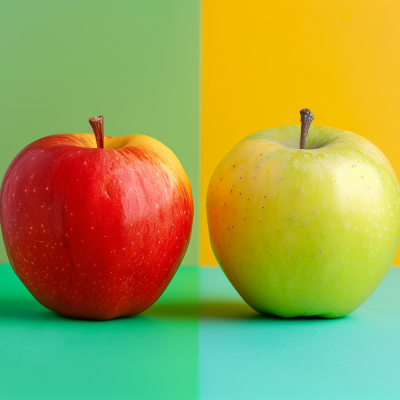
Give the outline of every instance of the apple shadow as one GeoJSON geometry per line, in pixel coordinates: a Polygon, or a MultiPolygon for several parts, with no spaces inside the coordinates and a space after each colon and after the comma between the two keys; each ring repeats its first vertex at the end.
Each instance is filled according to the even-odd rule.
{"type": "Polygon", "coordinates": [[[226,301],[220,300],[218,301],[208,300],[200,302],[199,313],[199,318],[205,320],[249,320],[259,318],[260,314],[247,305],[244,301],[226,301]]]}
{"type": "MultiPolygon", "coordinates": [[[[327,322],[337,320],[315,316],[304,316],[288,318],[281,317],[270,314],[263,314],[258,312],[253,309],[243,301],[226,301],[220,300],[216,301],[210,300],[203,300],[198,303],[187,303],[179,302],[156,304],[148,310],[143,315],[158,317],[197,319],[205,321],[209,320],[234,321],[244,320],[251,321],[271,321],[281,322],[290,321],[294,322],[315,321],[327,322]]],[[[338,319],[351,318],[349,315],[338,319]]]]}
{"type": "Polygon", "coordinates": [[[173,301],[167,301],[156,303],[142,314],[143,316],[164,318],[197,319],[250,319],[261,315],[249,307],[245,302],[233,301],[211,301],[205,300],[186,302],[184,301],[175,300],[173,301]]]}
{"type": "Polygon", "coordinates": [[[41,321],[48,321],[58,319],[62,316],[49,310],[41,305],[33,299],[26,299],[22,300],[18,299],[6,299],[2,298],[0,301],[0,320],[4,322],[4,321],[8,320],[41,321]]]}
{"type": "Polygon", "coordinates": [[[193,320],[198,319],[199,311],[199,303],[195,302],[175,301],[173,302],[157,302],[152,306],[140,315],[148,317],[157,318],[175,318],[184,319],[188,320],[193,319],[193,320]]]}
{"type": "MultiPolygon", "coordinates": [[[[319,317],[299,317],[287,319],[268,314],[261,314],[249,307],[245,302],[233,301],[220,301],[206,300],[208,301],[193,302],[177,301],[156,303],[142,314],[126,317],[117,318],[116,320],[143,318],[158,319],[200,320],[204,321],[211,320],[232,321],[237,320],[260,321],[304,321],[309,320],[332,321],[332,320],[319,317]]],[[[2,298],[0,301],[0,321],[12,320],[17,321],[25,321],[46,322],[59,320],[70,321],[83,321],[61,315],[45,308],[33,299],[6,299],[2,298]]],[[[95,322],[108,322],[106,321],[92,321],[95,322]]]]}
{"type": "Polygon", "coordinates": [[[141,315],[154,318],[169,318],[174,319],[176,318],[189,320],[210,319],[230,320],[251,319],[261,315],[253,310],[245,303],[222,301],[217,301],[183,302],[175,301],[173,302],[164,302],[159,304],[155,304],[147,310],[141,315]]]}
{"type": "Polygon", "coordinates": [[[309,320],[316,321],[318,320],[323,321],[327,321],[327,319],[316,316],[306,317],[285,318],[270,314],[265,314],[257,312],[244,302],[235,301],[233,302],[209,301],[200,303],[199,318],[205,320],[235,320],[262,321],[305,321],[309,320]]]}

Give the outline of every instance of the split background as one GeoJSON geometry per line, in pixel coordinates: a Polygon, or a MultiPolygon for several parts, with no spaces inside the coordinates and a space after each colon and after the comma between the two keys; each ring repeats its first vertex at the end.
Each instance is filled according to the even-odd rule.
{"type": "MultiPolygon", "coordinates": [[[[400,177],[399,138],[400,116],[399,102],[400,84],[400,3],[395,0],[303,0],[176,0],[104,1],[1,0],[0,5],[0,179],[17,152],[35,139],[55,133],[90,132],[89,116],[104,115],[106,135],[115,136],[136,133],[152,136],[167,145],[179,158],[191,181],[195,204],[195,216],[190,246],[183,262],[185,266],[216,266],[209,242],[205,206],[206,191],[212,173],[222,158],[235,144],[248,135],[265,128],[300,122],[299,109],[310,108],[315,116],[315,124],[344,128],[364,136],[380,148],[400,177]]],[[[211,289],[203,289],[203,303],[200,308],[211,319],[226,317],[221,309],[207,301],[207,290],[224,291],[220,275],[208,275],[198,284],[200,271],[196,268],[182,269],[158,303],[140,320],[114,321],[114,325],[106,325],[99,340],[96,325],[84,324],[78,334],[72,322],[44,314],[9,274],[2,283],[4,301],[0,313],[13,333],[18,316],[32,336],[23,342],[16,358],[13,346],[0,349],[8,371],[17,369],[31,387],[42,388],[41,398],[54,398],[51,385],[47,387],[38,377],[41,370],[54,381],[60,383],[56,368],[51,372],[45,368],[67,358],[71,348],[79,349],[68,358],[80,388],[90,387],[95,398],[107,396],[103,385],[107,378],[101,371],[108,371],[107,361],[101,353],[104,347],[118,353],[124,348],[108,344],[111,336],[128,345],[130,338],[126,334],[126,325],[139,323],[139,335],[134,338],[147,351],[146,332],[155,332],[153,349],[142,357],[157,377],[156,385],[144,374],[145,366],[135,370],[144,385],[155,391],[151,397],[157,398],[157,385],[163,390],[165,399],[170,388],[176,398],[192,398],[198,387],[197,373],[202,367],[210,382],[217,373],[209,357],[207,366],[198,360],[199,327],[197,318],[202,285],[211,289]],[[171,368],[171,362],[178,373],[195,372],[177,382],[167,374],[161,379],[162,372],[171,368]],[[33,348],[45,348],[49,342],[48,358],[39,359],[33,348]],[[188,305],[177,314],[170,310],[183,299],[188,305]],[[38,374],[32,375],[24,357],[34,361],[38,374]],[[166,347],[172,349],[158,364],[153,362],[166,347]],[[95,364],[99,366],[91,378],[85,372],[95,364]],[[173,335],[177,330],[182,332],[178,339],[173,335]]],[[[236,309],[242,317],[252,312],[235,298],[236,309]]],[[[1,240],[0,255],[1,269],[8,268],[6,254],[1,240]]],[[[131,375],[122,375],[114,382],[122,388],[131,375]]],[[[18,381],[8,376],[8,387],[18,387],[18,381]]],[[[130,357],[140,358],[140,347],[130,357]]],[[[115,398],[125,398],[124,393],[114,392],[115,398]]],[[[202,393],[213,394],[212,390],[202,387],[202,393]]],[[[217,353],[218,347],[210,347],[209,353],[217,353]]],[[[393,264],[400,264],[399,251],[393,264]]],[[[238,313],[225,304],[225,311],[238,313]]],[[[126,354],[121,354],[116,358],[125,360],[126,354]]],[[[226,288],[229,297],[236,296],[226,288]]],[[[65,398],[70,393],[65,385],[65,398]]]]}

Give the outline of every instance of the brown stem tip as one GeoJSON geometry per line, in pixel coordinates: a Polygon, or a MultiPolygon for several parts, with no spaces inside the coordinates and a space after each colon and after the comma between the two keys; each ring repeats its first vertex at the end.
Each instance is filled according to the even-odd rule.
{"type": "Polygon", "coordinates": [[[89,120],[90,125],[91,125],[95,135],[98,149],[99,148],[104,149],[104,120],[103,116],[98,116],[100,117],[91,117],[89,120]]]}
{"type": "Polygon", "coordinates": [[[310,110],[306,109],[302,109],[300,112],[301,116],[301,132],[300,145],[300,149],[305,149],[307,137],[310,126],[314,119],[314,117],[310,110]]]}

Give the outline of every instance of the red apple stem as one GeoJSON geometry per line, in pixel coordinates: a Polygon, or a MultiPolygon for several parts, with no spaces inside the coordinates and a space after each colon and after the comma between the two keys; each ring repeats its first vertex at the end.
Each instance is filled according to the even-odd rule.
{"type": "Polygon", "coordinates": [[[303,109],[300,111],[301,117],[301,132],[300,145],[300,149],[305,149],[307,137],[310,126],[314,119],[313,115],[309,109],[303,109]]]}
{"type": "Polygon", "coordinates": [[[95,135],[97,144],[97,148],[104,149],[104,120],[103,116],[98,116],[100,117],[91,117],[89,120],[90,125],[91,125],[95,135]]]}

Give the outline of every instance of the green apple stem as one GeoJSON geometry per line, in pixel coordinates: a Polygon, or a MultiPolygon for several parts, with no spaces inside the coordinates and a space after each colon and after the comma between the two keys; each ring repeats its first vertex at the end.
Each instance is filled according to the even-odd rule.
{"type": "Polygon", "coordinates": [[[91,125],[95,135],[97,144],[97,148],[104,149],[104,118],[101,116],[97,117],[91,117],[89,120],[90,125],[91,125]]]}
{"type": "Polygon", "coordinates": [[[300,112],[301,116],[301,134],[300,145],[300,149],[305,149],[307,137],[310,126],[314,119],[314,117],[310,110],[306,109],[302,109],[300,112]]]}

